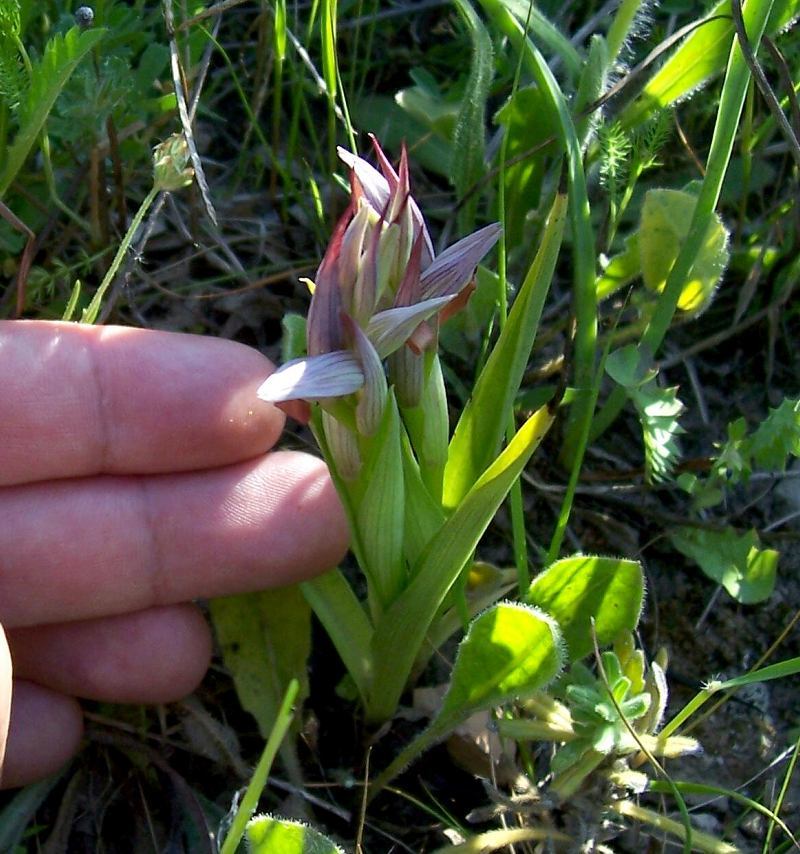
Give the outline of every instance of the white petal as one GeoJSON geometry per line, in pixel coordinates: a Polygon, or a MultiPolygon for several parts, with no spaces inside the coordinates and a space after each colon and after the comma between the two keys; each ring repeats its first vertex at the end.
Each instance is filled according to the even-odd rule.
{"type": "Polygon", "coordinates": [[[274,403],[300,399],[315,400],[331,397],[341,397],[357,391],[364,384],[364,375],[354,354],[347,351],[336,351],[316,356],[300,358],[286,363],[273,373],[257,390],[257,395],[260,399],[274,403]]]}

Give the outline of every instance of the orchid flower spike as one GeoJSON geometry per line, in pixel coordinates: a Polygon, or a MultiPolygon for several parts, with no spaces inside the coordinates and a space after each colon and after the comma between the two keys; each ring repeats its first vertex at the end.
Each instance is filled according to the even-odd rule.
{"type": "MultiPolygon", "coordinates": [[[[500,225],[491,224],[462,239],[436,256],[421,210],[411,194],[407,151],[403,145],[399,164],[395,170],[375,138],[372,138],[379,170],[363,159],[341,148],[338,155],[350,169],[351,198],[349,206],[337,224],[316,275],[307,324],[307,356],[283,365],[262,384],[257,393],[261,399],[278,404],[298,400],[325,402],[353,395],[360,411],[372,414],[359,422],[359,429],[373,430],[381,408],[374,403],[385,399],[386,376],[374,367],[405,346],[417,354],[438,344],[438,323],[465,303],[478,263],[500,237],[500,225]]],[[[406,359],[392,362],[414,368],[415,363],[406,359]]],[[[404,378],[390,377],[395,384],[404,378]]]]}

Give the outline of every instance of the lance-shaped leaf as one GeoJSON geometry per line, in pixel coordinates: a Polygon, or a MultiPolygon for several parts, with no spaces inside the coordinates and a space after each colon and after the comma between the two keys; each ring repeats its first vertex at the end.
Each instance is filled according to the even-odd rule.
{"type": "Polygon", "coordinates": [[[336,351],[315,356],[299,358],[286,363],[274,372],[257,390],[257,395],[260,399],[274,403],[296,400],[314,400],[349,395],[364,386],[364,374],[356,355],[348,351],[336,351]]]}
{"type": "Polygon", "coordinates": [[[451,731],[475,712],[515,700],[541,689],[560,672],[563,658],[560,635],[555,620],[537,609],[516,603],[504,602],[490,608],[474,620],[459,647],[448,690],[441,709],[427,730],[406,748],[377,779],[371,791],[372,796],[425,749],[451,731]]]}
{"type": "Polygon", "coordinates": [[[582,658],[592,650],[592,620],[599,645],[610,644],[622,631],[633,631],[638,623],[643,600],[643,572],[638,562],[623,559],[578,555],[557,561],[534,579],[525,598],[527,602],[543,609],[557,620],[568,647],[570,661],[582,658]]]}
{"type": "Polygon", "coordinates": [[[369,581],[370,603],[374,612],[379,613],[389,607],[406,585],[407,576],[403,553],[404,521],[404,487],[399,415],[393,394],[389,393],[380,426],[376,433],[361,443],[363,465],[357,481],[352,486],[351,493],[355,510],[355,526],[360,534],[361,546],[360,561],[369,581]]]}
{"type": "Polygon", "coordinates": [[[463,238],[445,250],[423,271],[420,282],[422,295],[426,299],[458,293],[466,286],[473,276],[478,263],[497,241],[502,230],[499,224],[493,223],[463,238]]]}
{"type": "Polygon", "coordinates": [[[564,194],[558,194],[553,203],[537,252],[514,302],[507,321],[462,413],[450,444],[444,476],[444,505],[448,508],[455,507],[498,452],[530,355],[562,242],[568,200],[564,194]]]}
{"type": "Polygon", "coordinates": [[[428,299],[413,305],[394,308],[379,312],[372,317],[367,328],[367,335],[381,358],[385,358],[405,343],[419,324],[433,316],[452,300],[454,296],[443,296],[435,299],[428,299]]]}
{"type": "Polygon", "coordinates": [[[387,612],[376,629],[373,641],[372,657],[375,664],[370,701],[365,711],[371,720],[385,720],[393,714],[424,638],[439,607],[466,563],[511,486],[553,422],[553,414],[545,406],[527,420],[506,448],[476,483],[452,515],[430,542],[411,571],[413,581],[387,612]]]}

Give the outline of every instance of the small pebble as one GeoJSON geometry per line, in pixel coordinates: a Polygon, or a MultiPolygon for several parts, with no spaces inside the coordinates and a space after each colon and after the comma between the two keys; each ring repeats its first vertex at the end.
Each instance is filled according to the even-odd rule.
{"type": "Polygon", "coordinates": [[[80,28],[85,29],[91,27],[94,19],[94,12],[92,8],[88,6],[81,6],[74,12],[74,18],[76,23],[80,28]]]}

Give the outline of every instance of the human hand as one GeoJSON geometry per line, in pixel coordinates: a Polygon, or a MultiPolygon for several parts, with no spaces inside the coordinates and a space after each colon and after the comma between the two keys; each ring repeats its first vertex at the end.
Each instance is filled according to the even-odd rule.
{"type": "Polygon", "coordinates": [[[256,399],[255,391],[271,368],[266,359],[254,350],[225,340],[142,330],[30,321],[0,321],[0,384],[4,415],[0,422],[0,621],[6,629],[8,648],[0,628],[0,785],[20,786],[54,772],[77,750],[83,731],[78,697],[115,702],[168,702],[189,693],[203,677],[211,652],[210,632],[199,610],[188,601],[291,583],[334,566],[346,548],[346,522],[322,461],[298,452],[267,452],[280,436],[284,421],[279,410],[256,399]]]}

